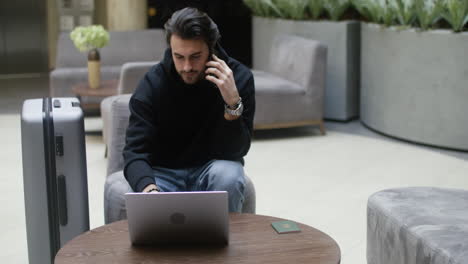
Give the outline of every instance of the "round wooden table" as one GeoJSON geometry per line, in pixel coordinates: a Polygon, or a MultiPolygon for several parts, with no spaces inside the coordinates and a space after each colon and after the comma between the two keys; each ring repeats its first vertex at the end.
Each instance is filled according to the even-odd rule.
{"type": "Polygon", "coordinates": [[[132,246],[129,239],[128,224],[126,220],[116,222],[96,228],[81,235],[70,241],[60,249],[55,258],[55,264],[76,263],[159,263],[265,263],[271,264],[278,263],[292,264],[296,263],[339,264],[341,255],[339,247],[333,239],[324,233],[312,227],[298,223],[301,232],[297,233],[278,234],[271,226],[272,222],[286,220],[273,217],[250,214],[242,214],[232,213],[230,217],[230,238],[229,245],[225,246],[196,245],[192,246],[132,246]]]}
{"type": "MultiPolygon", "coordinates": [[[[90,88],[89,83],[80,83],[72,87],[72,91],[81,101],[81,97],[105,97],[112,96],[117,94],[118,82],[117,78],[112,80],[108,80],[102,81],[100,86],[97,88],[90,88]]],[[[100,108],[100,103],[96,102],[92,103],[85,103],[81,102],[81,107],[86,110],[95,110],[100,108]]]]}

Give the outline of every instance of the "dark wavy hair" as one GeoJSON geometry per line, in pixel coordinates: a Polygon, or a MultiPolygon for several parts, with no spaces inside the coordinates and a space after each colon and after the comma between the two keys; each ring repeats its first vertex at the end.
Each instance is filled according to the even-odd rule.
{"type": "Polygon", "coordinates": [[[207,14],[193,7],[186,7],[173,13],[170,19],[165,23],[164,27],[166,31],[166,40],[168,45],[170,46],[170,40],[172,35],[175,34],[184,39],[203,39],[211,51],[221,36],[217,26],[207,14]]]}

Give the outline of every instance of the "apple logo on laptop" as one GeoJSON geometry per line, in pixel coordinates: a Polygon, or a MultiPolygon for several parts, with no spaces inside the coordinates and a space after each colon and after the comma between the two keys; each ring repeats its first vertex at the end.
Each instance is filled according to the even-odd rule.
{"type": "Polygon", "coordinates": [[[170,216],[170,220],[172,224],[176,224],[180,225],[185,223],[186,218],[184,214],[176,212],[177,213],[174,213],[170,216]]]}

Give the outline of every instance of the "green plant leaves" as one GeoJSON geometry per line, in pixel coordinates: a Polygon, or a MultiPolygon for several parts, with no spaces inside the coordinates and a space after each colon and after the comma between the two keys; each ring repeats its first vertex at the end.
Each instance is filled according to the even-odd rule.
{"type": "Polygon", "coordinates": [[[390,0],[382,0],[384,1],[379,1],[381,2],[379,6],[380,19],[380,23],[382,23],[387,26],[389,26],[393,25],[397,14],[396,10],[395,5],[390,4],[390,0]]]}
{"type": "Polygon", "coordinates": [[[352,5],[350,0],[327,0],[325,1],[324,2],[324,8],[327,12],[332,20],[336,21],[340,19],[348,8],[352,5]]]}
{"type": "Polygon", "coordinates": [[[82,52],[85,52],[97,48],[101,48],[107,45],[109,41],[109,33],[100,25],[94,25],[86,27],[77,27],[70,33],[70,37],[74,44],[76,48],[82,52]]]}
{"type": "Polygon", "coordinates": [[[273,2],[276,6],[281,14],[283,14],[284,18],[291,19],[299,20],[307,18],[306,17],[306,11],[308,3],[308,0],[273,0],[273,2]]]}
{"type": "Polygon", "coordinates": [[[281,13],[276,6],[272,1],[273,0],[244,0],[244,2],[252,11],[254,15],[265,17],[282,17],[281,13]]]}
{"type": "Polygon", "coordinates": [[[413,0],[394,0],[391,2],[394,6],[394,8],[396,12],[396,16],[398,20],[400,25],[412,25],[416,16],[415,13],[415,1],[413,0]]]}
{"type": "Polygon", "coordinates": [[[394,5],[389,4],[389,0],[353,0],[352,2],[356,9],[365,17],[371,22],[378,23],[382,23],[387,26],[394,24],[396,14],[394,5]]]}
{"type": "Polygon", "coordinates": [[[312,18],[313,19],[318,19],[323,12],[324,10],[324,2],[327,0],[309,0],[308,5],[307,7],[312,18]]]}
{"type": "Polygon", "coordinates": [[[364,17],[371,22],[382,24],[387,26],[398,25],[415,27],[419,27],[424,30],[437,26],[439,21],[443,19],[447,21],[455,32],[463,31],[468,22],[468,0],[243,0],[252,10],[254,14],[258,16],[275,17],[290,19],[319,19],[324,13],[332,20],[337,20],[341,19],[348,8],[352,6],[364,17]]]}
{"type": "Polygon", "coordinates": [[[360,14],[370,21],[375,23],[379,23],[380,22],[380,18],[379,14],[378,5],[377,1],[361,0],[353,0],[353,4],[360,14]]]}
{"type": "Polygon", "coordinates": [[[421,29],[426,30],[433,26],[437,21],[441,19],[444,5],[443,4],[443,0],[415,0],[415,12],[417,20],[421,29]]]}
{"type": "Polygon", "coordinates": [[[446,0],[446,8],[444,13],[443,14],[444,19],[450,24],[455,32],[459,32],[463,30],[464,27],[468,21],[468,0],[446,0]]]}
{"type": "Polygon", "coordinates": [[[314,19],[318,19],[323,13],[325,10],[333,20],[339,20],[348,7],[351,5],[351,0],[244,0],[244,3],[250,8],[254,15],[265,17],[275,17],[289,19],[302,20],[311,18],[314,19]]]}

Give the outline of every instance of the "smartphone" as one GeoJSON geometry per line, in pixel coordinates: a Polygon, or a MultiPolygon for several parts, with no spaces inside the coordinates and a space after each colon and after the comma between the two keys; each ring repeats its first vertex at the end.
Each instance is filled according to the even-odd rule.
{"type": "MultiPolygon", "coordinates": [[[[216,49],[215,51],[213,47],[212,49],[210,49],[209,57],[209,61],[213,61],[212,55],[214,54],[214,55],[218,56],[217,51],[216,53],[216,49]]],[[[207,74],[216,78],[217,76],[211,73],[207,74]]],[[[213,68],[211,67],[210,67],[208,68],[213,68]]]]}

